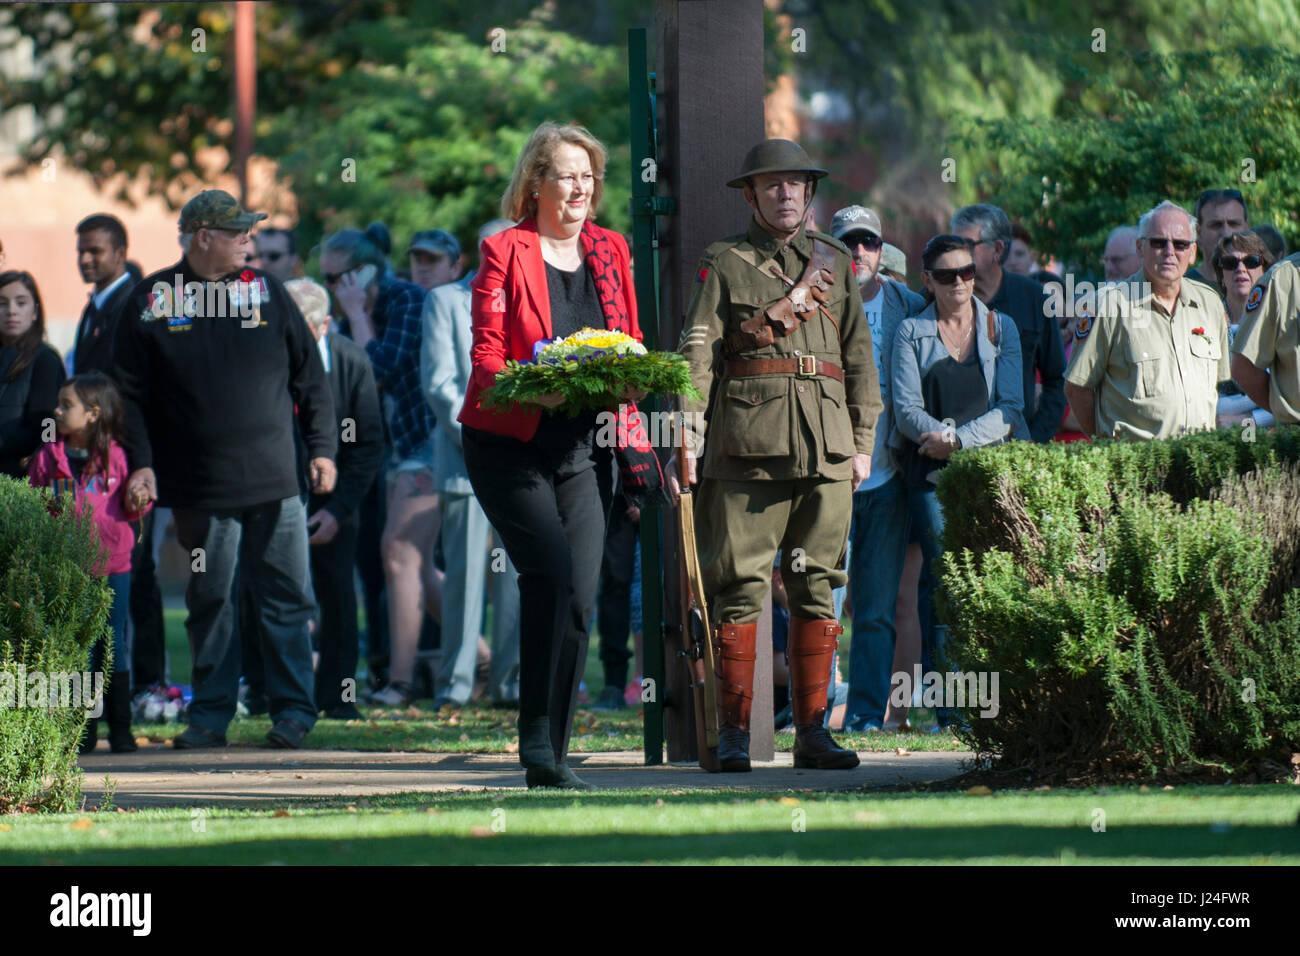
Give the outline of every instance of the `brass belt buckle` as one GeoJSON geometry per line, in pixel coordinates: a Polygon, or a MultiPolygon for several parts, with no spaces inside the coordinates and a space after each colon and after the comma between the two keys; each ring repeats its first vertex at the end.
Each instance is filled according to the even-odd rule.
{"type": "Polygon", "coordinates": [[[815,356],[807,355],[802,355],[798,357],[798,368],[797,375],[800,377],[815,377],[817,373],[817,361],[815,356]]]}

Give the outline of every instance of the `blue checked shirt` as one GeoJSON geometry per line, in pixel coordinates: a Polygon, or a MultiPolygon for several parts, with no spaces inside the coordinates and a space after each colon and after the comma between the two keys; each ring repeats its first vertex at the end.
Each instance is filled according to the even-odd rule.
{"type": "Polygon", "coordinates": [[[381,283],[373,314],[376,338],[366,344],[377,385],[392,401],[388,424],[391,438],[399,459],[416,458],[428,441],[437,420],[425,399],[419,376],[423,305],[426,294],[422,288],[412,283],[388,278],[381,283]]]}

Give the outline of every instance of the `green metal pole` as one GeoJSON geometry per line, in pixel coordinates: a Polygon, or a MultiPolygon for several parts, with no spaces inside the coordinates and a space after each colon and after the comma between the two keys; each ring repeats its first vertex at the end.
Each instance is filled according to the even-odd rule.
{"type": "MultiPolygon", "coordinates": [[[[646,29],[632,27],[628,32],[628,45],[632,183],[632,222],[634,278],[639,320],[646,348],[659,349],[658,277],[656,216],[662,203],[655,195],[657,152],[654,107],[654,78],[648,71],[646,29]]],[[[666,676],[662,622],[661,507],[650,502],[641,514],[639,537],[642,557],[643,659],[644,751],[646,765],[662,764],[665,727],[663,706],[666,676]]],[[[649,396],[640,407],[654,419],[661,406],[657,396],[649,396]]]]}

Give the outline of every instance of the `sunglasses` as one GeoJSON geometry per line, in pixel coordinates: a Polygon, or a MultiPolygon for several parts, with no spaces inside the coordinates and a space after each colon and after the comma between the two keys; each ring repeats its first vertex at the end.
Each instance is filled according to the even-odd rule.
{"type": "Polygon", "coordinates": [[[976,268],[973,263],[964,267],[953,269],[944,269],[926,270],[926,274],[930,276],[936,283],[943,285],[953,285],[959,280],[964,282],[974,280],[976,273],[976,268]]]}
{"type": "Polygon", "coordinates": [[[1143,241],[1157,251],[1164,251],[1170,244],[1177,252],[1184,252],[1193,244],[1192,240],[1182,239],[1172,239],[1164,237],[1143,237],[1143,241]]]}
{"type": "Polygon", "coordinates": [[[283,257],[287,256],[289,254],[284,252],[275,251],[260,254],[260,258],[269,262],[276,262],[283,257]]]}
{"type": "Polygon", "coordinates": [[[1247,269],[1255,269],[1263,266],[1263,260],[1261,256],[1255,254],[1251,254],[1243,257],[1231,256],[1221,256],[1218,260],[1218,266],[1223,271],[1232,271],[1236,269],[1239,263],[1244,264],[1247,269]]]}
{"type": "Polygon", "coordinates": [[[882,248],[883,244],[883,239],[878,236],[874,236],[864,233],[853,233],[843,237],[842,240],[847,247],[852,251],[860,245],[866,248],[868,252],[876,251],[882,248]]]}

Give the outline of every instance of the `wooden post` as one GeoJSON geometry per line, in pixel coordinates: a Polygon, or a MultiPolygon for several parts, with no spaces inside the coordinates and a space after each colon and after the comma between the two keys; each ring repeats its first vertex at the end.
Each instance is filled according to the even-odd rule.
{"type": "MultiPolygon", "coordinates": [[[[659,128],[663,139],[657,173],[662,193],[675,198],[676,215],[659,219],[660,308],[659,339],[665,349],[678,343],[698,261],[705,248],[715,240],[744,231],[751,214],[740,192],[727,187],[749,148],[764,138],[763,5],[757,0],[657,0],[656,15],[659,128]]],[[[699,758],[686,665],[667,641],[665,720],[669,761],[691,761],[699,758]]],[[[751,724],[757,742],[765,727],[771,754],[772,710],[769,612],[766,627],[759,627],[758,643],[767,647],[766,668],[755,667],[755,698],[751,724]]],[[[680,571],[675,548],[666,546],[675,539],[675,526],[669,522],[663,528],[665,583],[677,582],[680,571]]],[[[665,586],[670,615],[677,600],[672,586],[665,586]]],[[[667,521],[674,521],[672,510],[664,508],[667,521]]]]}
{"type": "Polygon", "coordinates": [[[250,201],[248,194],[248,161],[252,151],[254,118],[256,98],[256,23],[255,5],[249,0],[239,0],[235,4],[234,80],[235,90],[235,127],[233,164],[239,181],[240,203],[246,208],[250,201]]]}

